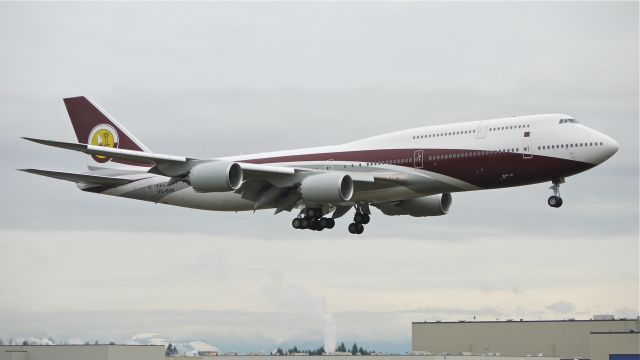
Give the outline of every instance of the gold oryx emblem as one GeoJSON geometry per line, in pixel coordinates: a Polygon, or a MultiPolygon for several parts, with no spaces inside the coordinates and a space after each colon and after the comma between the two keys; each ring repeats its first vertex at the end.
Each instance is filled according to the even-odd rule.
{"type": "MultiPolygon", "coordinates": [[[[111,126],[106,124],[102,124],[97,126],[91,131],[89,135],[88,144],[98,146],[114,148],[118,148],[118,134],[116,130],[111,126]]],[[[108,162],[112,158],[107,156],[97,155],[92,155],[94,160],[101,163],[108,162]]]]}

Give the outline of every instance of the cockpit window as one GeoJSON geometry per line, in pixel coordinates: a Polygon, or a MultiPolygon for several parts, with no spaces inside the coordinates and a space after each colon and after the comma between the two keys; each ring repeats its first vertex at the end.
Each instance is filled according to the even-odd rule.
{"type": "Polygon", "coordinates": [[[567,123],[571,123],[578,124],[580,123],[576,120],[572,118],[564,118],[559,120],[559,124],[567,123]]]}

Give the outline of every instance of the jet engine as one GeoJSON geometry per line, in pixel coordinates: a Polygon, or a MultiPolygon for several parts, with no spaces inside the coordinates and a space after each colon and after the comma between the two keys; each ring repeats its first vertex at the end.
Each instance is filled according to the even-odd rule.
{"type": "Polygon", "coordinates": [[[438,216],[447,214],[452,202],[452,197],[450,193],[444,193],[442,194],[434,195],[418,198],[403,200],[397,203],[391,203],[375,204],[385,215],[408,215],[416,217],[438,216]]]}
{"type": "Polygon", "coordinates": [[[243,179],[243,172],[241,166],[237,163],[225,161],[215,161],[197,165],[191,169],[188,178],[189,182],[196,192],[206,193],[209,192],[224,192],[236,190],[241,186],[243,179]]]}
{"type": "Polygon", "coordinates": [[[316,203],[335,203],[349,201],[353,195],[354,189],[353,180],[349,175],[336,173],[323,173],[309,176],[301,181],[300,190],[302,197],[305,202],[316,203]]]}

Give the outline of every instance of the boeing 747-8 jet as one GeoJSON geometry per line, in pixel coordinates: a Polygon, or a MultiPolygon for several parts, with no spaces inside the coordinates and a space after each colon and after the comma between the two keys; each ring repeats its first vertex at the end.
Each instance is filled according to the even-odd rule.
{"type": "Polygon", "coordinates": [[[250,211],[274,208],[276,213],[301,209],[292,222],[293,228],[319,230],[334,228],[336,219],[355,209],[348,231],[360,235],[370,220],[371,207],[377,207],[384,215],[437,216],[447,214],[452,202],[451,193],[519,186],[551,181],[553,193],[548,199],[548,205],[556,209],[562,205],[559,189],[566,177],[585,171],[605,161],[618,151],[618,143],[610,137],[583,125],[569,115],[553,114],[522,116],[422,127],[385,134],[338,145],[208,159],[158,154],[153,152],[90,99],[83,96],[63,99],[77,137],[77,143],[24,138],[37,143],[90,154],[94,162],[85,174],[33,169],[21,169],[26,172],[74,182],[84,191],[198,209],[224,211],[250,211]]]}

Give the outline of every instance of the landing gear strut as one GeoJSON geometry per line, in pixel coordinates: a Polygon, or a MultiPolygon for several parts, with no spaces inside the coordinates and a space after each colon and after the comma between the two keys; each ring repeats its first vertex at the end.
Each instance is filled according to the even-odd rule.
{"type": "Polygon", "coordinates": [[[552,181],[553,185],[549,188],[554,191],[554,195],[550,196],[548,199],[548,205],[555,208],[558,208],[562,206],[563,202],[562,198],[560,196],[560,191],[559,191],[561,182],[562,183],[564,183],[564,178],[559,178],[561,179],[555,179],[552,181]]]}
{"type": "Polygon", "coordinates": [[[362,234],[364,230],[364,224],[368,224],[370,221],[370,217],[367,204],[363,206],[359,205],[355,205],[356,213],[355,212],[353,223],[349,224],[348,229],[350,233],[355,234],[362,234]]]}
{"type": "Polygon", "coordinates": [[[321,231],[325,229],[332,229],[335,225],[335,219],[323,217],[323,210],[320,208],[304,208],[297,217],[292,220],[292,226],[296,229],[308,229],[316,231],[321,231]]]}

